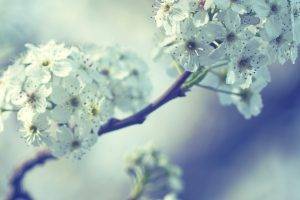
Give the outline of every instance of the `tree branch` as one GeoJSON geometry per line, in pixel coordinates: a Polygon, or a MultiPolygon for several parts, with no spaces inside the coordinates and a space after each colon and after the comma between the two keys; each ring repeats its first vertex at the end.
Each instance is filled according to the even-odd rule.
{"type": "MultiPolygon", "coordinates": [[[[184,72],[164,94],[154,102],[150,104],[140,111],[126,118],[121,120],[113,118],[109,120],[106,124],[102,126],[98,132],[99,137],[100,136],[106,133],[125,128],[133,125],[142,124],[146,120],[147,116],[167,103],[172,100],[179,97],[184,97],[187,90],[182,88],[183,85],[192,73],[190,72],[184,72]]],[[[24,190],[22,183],[24,178],[26,174],[37,166],[45,164],[49,160],[57,159],[49,152],[41,152],[34,158],[24,163],[15,173],[12,178],[10,182],[11,190],[8,200],[22,199],[27,200],[32,200],[32,198],[28,192],[24,190]]]]}
{"type": "Polygon", "coordinates": [[[151,113],[158,109],[165,104],[172,100],[176,98],[185,96],[185,92],[187,92],[181,87],[190,76],[192,72],[184,72],[175,82],[162,96],[152,103],[140,111],[134,114],[133,115],[121,120],[113,118],[109,120],[106,124],[102,126],[98,132],[99,137],[100,136],[104,134],[131,126],[135,125],[142,124],[151,113]]]}
{"type": "Polygon", "coordinates": [[[19,169],[16,170],[12,177],[10,181],[10,193],[6,200],[10,200],[20,199],[25,200],[31,200],[33,199],[30,195],[23,187],[23,182],[24,178],[29,171],[33,170],[36,166],[45,164],[48,160],[52,160],[56,158],[53,156],[48,152],[40,152],[36,157],[32,159],[27,161],[21,165],[19,169]]]}

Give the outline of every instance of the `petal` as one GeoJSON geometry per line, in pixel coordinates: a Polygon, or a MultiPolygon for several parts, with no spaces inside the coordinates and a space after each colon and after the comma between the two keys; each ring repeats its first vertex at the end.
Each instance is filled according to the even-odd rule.
{"type": "Polygon", "coordinates": [[[11,96],[11,100],[12,104],[16,105],[17,106],[23,105],[27,100],[27,96],[26,93],[17,90],[13,92],[12,92],[11,96]]]}
{"type": "Polygon", "coordinates": [[[81,92],[84,87],[83,83],[77,78],[75,77],[65,77],[67,78],[63,79],[63,86],[66,90],[69,93],[73,95],[77,95],[81,93],[81,92]]]}
{"type": "Polygon", "coordinates": [[[234,71],[230,70],[227,75],[226,83],[229,84],[234,84],[236,80],[236,77],[234,71]]]}
{"type": "Polygon", "coordinates": [[[26,123],[30,123],[32,120],[34,116],[34,111],[29,107],[24,107],[20,109],[17,115],[18,120],[22,121],[26,123]]]}
{"type": "Polygon", "coordinates": [[[241,24],[241,20],[239,16],[240,15],[238,15],[233,11],[229,9],[225,12],[221,13],[221,19],[224,23],[227,29],[231,31],[235,31],[234,32],[239,28],[241,24]]]}
{"type": "Polygon", "coordinates": [[[44,83],[48,83],[51,78],[51,75],[49,71],[40,67],[36,67],[32,65],[28,67],[25,70],[25,74],[30,77],[31,77],[31,79],[36,81],[37,82],[44,83]]]}
{"type": "Polygon", "coordinates": [[[55,87],[53,87],[53,92],[50,96],[51,101],[56,104],[60,105],[65,103],[70,96],[66,91],[65,89],[59,86],[55,87]]]}
{"type": "Polygon", "coordinates": [[[70,119],[71,113],[66,109],[62,106],[56,106],[51,112],[51,117],[58,123],[68,123],[69,119],[70,119]]]}
{"type": "Polygon", "coordinates": [[[72,67],[70,63],[68,62],[62,62],[55,64],[52,69],[53,72],[56,76],[61,77],[65,77],[69,75],[72,70],[72,67]]]}

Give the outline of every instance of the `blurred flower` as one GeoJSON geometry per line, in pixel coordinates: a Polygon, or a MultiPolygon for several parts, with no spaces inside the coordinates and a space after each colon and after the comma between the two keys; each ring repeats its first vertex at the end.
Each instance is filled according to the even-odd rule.
{"type": "Polygon", "coordinates": [[[165,155],[156,150],[153,146],[149,145],[137,150],[127,157],[127,171],[129,175],[133,178],[134,183],[134,187],[131,196],[132,199],[137,199],[138,197],[142,197],[145,199],[160,199],[164,198],[165,200],[170,199],[176,199],[177,194],[182,190],[181,171],[178,167],[171,164],[168,160],[165,155]]]}
{"type": "Polygon", "coordinates": [[[62,126],[57,132],[57,142],[56,140],[52,147],[54,156],[60,157],[63,156],[71,157],[75,159],[80,160],[89,150],[97,141],[98,137],[97,133],[80,128],[82,127],[77,127],[71,128],[66,126],[62,126]]]}
{"type": "MultiPolygon", "coordinates": [[[[104,53],[100,53],[98,59],[95,60],[97,72],[102,76],[98,80],[106,80],[110,87],[112,96],[112,100],[116,106],[116,107],[125,112],[133,113],[138,111],[144,107],[148,102],[152,87],[150,80],[148,76],[148,68],[147,64],[136,55],[132,52],[124,50],[119,47],[109,47],[104,50],[104,53]]],[[[101,52],[100,47],[98,53],[101,52]]]]}

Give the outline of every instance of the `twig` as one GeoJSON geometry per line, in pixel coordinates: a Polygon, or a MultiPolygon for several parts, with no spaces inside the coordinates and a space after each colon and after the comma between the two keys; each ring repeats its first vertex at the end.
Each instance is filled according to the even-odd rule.
{"type": "Polygon", "coordinates": [[[134,114],[133,115],[121,120],[113,118],[109,120],[106,124],[102,126],[98,132],[99,136],[110,132],[124,128],[135,125],[142,124],[151,113],[158,109],[165,104],[172,100],[176,98],[185,96],[185,92],[186,92],[182,87],[182,86],[190,76],[192,72],[184,72],[176,81],[162,96],[152,103],[140,111],[134,114]]]}
{"type": "MultiPolygon", "coordinates": [[[[185,96],[186,90],[182,88],[183,85],[188,78],[191,74],[191,72],[184,72],[166,92],[162,96],[152,103],[140,111],[122,120],[116,119],[114,118],[110,120],[103,126],[102,126],[98,132],[99,137],[100,136],[106,133],[110,132],[131,126],[141,124],[146,120],[147,116],[168,102],[176,98],[185,96]]],[[[8,200],[22,199],[23,200],[32,200],[32,198],[27,191],[24,190],[22,183],[24,178],[26,174],[37,166],[45,163],[49,160],[57,159],[49,152],[44,152],[38,154],[35,158],[24,163],[15,173],[12,178],[10,183],[11,187],[11,191],[8,200]]]]}
{"type": "Polygon", "coordinates": [[[50,160],[57,159],[48,152],[40,152],[36,157],[32,159],[27,161],[21,165],[19,169],[16,170],[12,177],[10,181],[10,185],[11,189],[9,196],[8,195],[7,200],[14,200],[18,199],[27,200],[31,200],[33,199],[30,195],[23,187],[23,182],[24,178],[28,172],[35,168],[36,166],[45,164],[48,160],[50,160]]]}
{"type": "Polygon", "coordinates": [[[201,88],[202,88],[218,93],[228,94],[229,95],[242,96],[242,94],[229,91],[216,88],[210,86],[204,85],[198,83],[198,84],[195,85],[201,88]]]}

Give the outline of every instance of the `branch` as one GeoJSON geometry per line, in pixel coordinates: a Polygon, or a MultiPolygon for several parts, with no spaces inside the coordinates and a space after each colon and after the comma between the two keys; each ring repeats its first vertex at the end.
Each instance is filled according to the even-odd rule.
{"type": "Polygon", "coordinates": [[[185,82],[190,76],[192,72],[184,72],[175,82],[162,96],[152,103],[140,111],[134,114],[133,115],[121,120],[113,118],[109,120],[106,124],[102,126],[98,132],[99,137],[100,136],[104,134],[131,126],[135,125],[142,124],[151,113],[158,109],[165,104],[172,100],[176,98],[185,96],[185,94],[186,90],[182,89],[182,86],[185,82]]]}
{"type": "Polygon", "coordinates": [[[36,166],[45,164],[47,162],[46,161],[55,159],[57,159],[48,152],[40,152],[36,157],[32,159],[27,161],[21,165],[19,169],[16,170],[10,181],[11,190],[9,195],[6,200],[13,200],[18,199],[27,200],[31,200],[33,199],[28,192],[24,190],[23,186],[23,182],[24,178],[28,172],[35,168],[36,166]]]}
{"type": "MultiPolygon", "coordinates": [[[[150,114],[173,99],[180,97],[184,97],[187,90],[182,88],[183,85],[192,73],[190,72],[184,72],[166,92],[162,96],[152,103],[150,104],[140,111],[126,118],[121,120],[113,118],[109,120],[106,124],[102,126],[98,132],[99,137],[100,135],[131,126],[143,123],[150,114]]],[[[35,158],[24,163],[15,173],[12,178],[10,182],[11,190],[8,200],[22,199],[27,200],[32,200],[32,198],[27,191],[24,190],[22,183],[24,178],[26,174],[37,166],[42,165],[48,161],[48,160],[52,160],[57,159],[49,152],[43,152],[38,154],[35,158]]]]}

